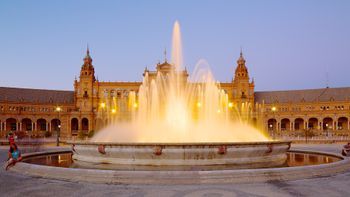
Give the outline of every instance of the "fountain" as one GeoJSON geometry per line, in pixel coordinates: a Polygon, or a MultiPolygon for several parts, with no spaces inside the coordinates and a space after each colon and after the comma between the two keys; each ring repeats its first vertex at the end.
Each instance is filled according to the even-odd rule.
{"type": "MultiPolygon", "coordinates": [[[[189,81],[187,81],[187,71],[183,67],[181,36],[179,23],[175,22],[173,33],[171,60],[169,64],[165,58],[165,63],[157,65],[157,72],[145,71],[143,81],[138,93],[134,92],[130,93],[127,101],[131,115],[131,120],[126,122],[114,121],[109,125],[102,129],[88,142],[73,142],[73,158],[80,162],[105,163],[125,165],[152,165],[165,166],[208,165],[226,165],[252,167],[268,167],[279,166],[285,163],[287,158],[286,152],[290,147],[290,142],[272,141],[260,130],[250,125],[246,113],[240,113],[246,104],[241,107],[229,102],[227,93],[221,89],[208,68],[207,63],[203,60],[199,61],[189,81]]],[[[112,103],[114,111],[117,107],[115,99],[112,103]]]]}

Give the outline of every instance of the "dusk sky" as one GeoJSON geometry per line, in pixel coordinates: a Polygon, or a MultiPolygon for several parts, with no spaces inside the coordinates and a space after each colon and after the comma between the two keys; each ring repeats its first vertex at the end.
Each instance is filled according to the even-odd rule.
{"type": "Polygon", "coordinates": [[[63,0],[57,1],[36,1],[0,1],[0,86],[52,89],[73,90],[74,76],[78,77],[88,43],[98,79],[102,81],[141,81],[144,68],[154,69],[157,62],[164,59],[163,51],[166,47],[170,58],[172,26],[176,20],[180,21],[183,42],[184,62],[190,73],[199,59],[205,59],[210,65],[216,79],[223,82],[232,80],[241,45],[248,65],[250,77],[255,79],[256,91],[319,88],[326,88],[327,80],[330,87],[350,87],[350,0],[298,0],[282,1],[278,0],[234,1],[207,1],[203,0],[179,1],[93,1],[82,0],[68,1],[63,0]]]}

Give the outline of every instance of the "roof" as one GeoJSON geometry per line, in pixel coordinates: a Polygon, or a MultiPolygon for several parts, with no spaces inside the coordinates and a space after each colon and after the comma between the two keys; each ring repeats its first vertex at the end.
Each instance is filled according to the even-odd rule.
{"type": "Polygon", "coordinates": [[[51,90],[39,89],[18,88],[6,87],[0,87],[0,102],[16,102],[43,103],[60,103],[73,104],[74,102],[74,91],[51,90]]]}
{"type": "Polygon", "coordinates": [[[255,92],[255,101],[261,103],[263,102],[268,103],[276,103],[274,102],[282,103],[295,102],[293,103],[304,102],[313,102],[317,101],[321,102],[334,101],[346,101],[350,99],[350,87],[343,87],[339,88],[330,88],[312,89],[298,90],[276,91],[267,91],[255,92]]]}

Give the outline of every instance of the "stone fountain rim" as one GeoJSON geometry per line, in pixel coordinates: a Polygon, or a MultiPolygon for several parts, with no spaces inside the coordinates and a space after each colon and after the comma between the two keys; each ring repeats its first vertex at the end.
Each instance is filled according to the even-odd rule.
{"type": "MultiPolygon", "coordinates": [[[[348,170],[350,166],[350,159],[334,153],[323,152],[304,150],[291,150],[288,152],[295,152],[311,154],[319,154],[342,158],[342,160],[327,164],[314,165],[310,166],[299,166],[284,168],[271,168],[249,169],[220,170],[214,171],[157,171],[157,174],[152,171],[122,171],[91,169],[69,168],[64,168],[49,166],[45,166],[21,162],[9,170],[29,176],[51,179],[69,181],[74,181],[94,183],[123,184],[138,184],[142,185],[157,184],[167,185],[176,184],[218,184],[241,183],[256,183],[270,181],[288,181],[325,176],[330,176],[348,170]],[[148,178],[153,176],[153,180],[148,178]]],[[[24,158],[64,153],[70,153],[70,149],[58,150],[23,154],[24,158]]]]}
{"type": "Polygon", "coordinates": [[[287,144],[291,145],[292,141],[267,141],[247,142],[194,142],[174,143],[154,142],[104,142],[79,141],[74,141],[70,140],[65,142],[65,143],[75,145],[96,145],[117,146],[220,146],[224,145],[229,146],[233,146],[238,145],[236,146],[243,145],[264,145],[277,144],[275,145],[283,144],[287,144]]]}

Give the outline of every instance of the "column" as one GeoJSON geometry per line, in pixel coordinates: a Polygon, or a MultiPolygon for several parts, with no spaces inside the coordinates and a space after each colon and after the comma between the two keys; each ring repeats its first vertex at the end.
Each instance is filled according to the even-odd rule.
{"type": "Polygon", "coordinates": [[[21,122],[16,122],[16,131],[19,131],[20,123],[21,122]]]}
{"type": "Polygon", "coordinates": [[[34,123],[34,127],[35,129],[33,130],[37,131],[37,123],[38,122],[34,123]]]}
{"type": "Polygon", "coordinates": [[[33,131],[34,129],[34,122],[32,122],[31,130],[33,131]]]}
{"type": "Polygon", "coordinates": [[[304,128],[304,129],[308,129],[308,121],[305,121],[304,128]]]}
{"type": "Polygon", "coordinates": [[[347,131],[348,130],[350,130],[350,121],[348,117],[347,131]]]}
{"type": "Polygon", "coordinates": [[[7,128],[6,125],[6,120],[4,123],[4,128],[3,126],[4,130],[5,132],[7,128]]]}
{"type": "Polygon", "coordinates": [[[334,127],[333,125],[334,130],[338,130],[338,121],[336,120],[334,122],[333,120],[334,127]]]}
{"type": "Polygon", "coordinates": [[[19,125],[19,130],[22,131],[22,122],[19,123],[20,127],[19,125]]]}
{"type": "Polygon", "coordinates": [[[48,121],[47,123],[46,121],[46,127],[45,131],[48,131],[49,125],[48,121]]]}

